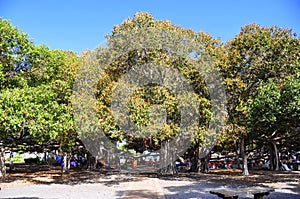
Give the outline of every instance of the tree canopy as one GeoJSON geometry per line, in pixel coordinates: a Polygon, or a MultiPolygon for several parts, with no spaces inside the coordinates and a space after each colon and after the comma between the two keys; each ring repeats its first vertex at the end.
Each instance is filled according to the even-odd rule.
{"type": "MultiPolygon", "coordinates": [[[[297,95],[291,98],[293,103],[279,106],[278,100],[282,101],[280,93],[277,88],[289,83],[291,78],[294,79],[299,70],[300,46],[299,39],[291,30],[275,27],[262,27],[256,24],[249,24],[242,28],[240,33],[226,44],[226,53],[220,65],[224,79],[224,83],[227,89],[228,99],[229,125],[229,131],[232,136],[241,140],[249,141],[258,140],[261,136],[266,135],[270,138],[275,132],[279,133],[281,128],[285,131],[290,131],[287,129],[294,128],[288,123],[284,124],[283,118],[291,113],[292,107],[297,99],[297,95]],[[258,109],[261,108],[263,103],[265,105],[263,109],[258,109]]],[[[300,93],[296,85],[291,92],[300,93]]],[[[299,118],[299,113],[296,111],[294,116],[299,118]]],[[[290,118],[294,121],[292,114],[290,118]]]]}
{"type": "Polygon", "coordinates": [[[0,129],[1,133],[0,138],[7,146],[14,147],[31,147],[26,142],[33,144],[48,145],[53,141],[67,146],[75,140],[76,136],[75,128],[73,122],[72,109],[70,99],[72,92],[72,84],[76,76],[76,73],[80,65],[79,59],[75,53],[70,51],[56,50],[51,50],[44,46],[36,46],[28,37],[28,35],[22,32],[15,27],[8,21],[0,19],[0,33],[1,37],[0,42],[1,46],[0,51],[0,75],[1,73],[0,94],[0,129]]]}
{"type": "MultiPolygon", "coordinates": [[[[190,138],[186,147],[183,141],[174,143],[174,146],[180,143],[183,152],[193,141],[193,145],[209,144],[203,140],[209,135],[209,124],[212,118],[216,121],[221,118],[221,111],[211,112],[211,94],[206,81],[214,81],[206,74],[214,74],[213,62],[220,54],[218,46],[222,45],[220,41],[212,38],[209,34],[194,31],[174,25],[169,21],[156,20],[147,13],[138,13],[131,19],[127,19],[120,26],[115,26],[111,34],[107,36],[107,46],[98,48],[94,51],[90,51],[82,56],[86,64],[78,78],[77,86],[80,96],[88,96],[85,82],[90,81],[91,93],[96,89],[96,100],[91,108],[85,114],[91,116],[91,112],[96,111],[93,129],[100,128],[113,142],[126,140],[127,148],[142,152],[148,149],[153,150],[158,150],[166,143],[177,138],[184,130],[183,120],[189,125],[194,125],[194,129],[190,129],[187,133],[190,138]],[[179,92],[191,90],[184,95],[179,92]],[[190,115],[184,114],[184,108],[190,115]]],[[[83,126],[84,136],[90,138],[95,136],[93,130],[86,128],[86,124],[80,124],[83,126]]],[[[86,98],[77,97],[83,105],[86,98]]],[[[81,105],[79,112],[83,111],[81,105]]],[[[83,120],[81,114],[79,121],[83,120]]]]}
{"type": "MultiPolygon", "coordinates": [[[[67,152],[77,139],[94,143],[89,149],[91,153],[98,151],[104,146],[105,150],[119,142],[126,142],[125,149],[132,149],[141,153],[146,150],[157,150],[175,147],[178,153],[190,147],[192,158],[197,167],[202,145],[210,149],[216,142],[215,138],[219,139],[217,144],[221,149],[240,148],[239,154],[244,157],[244,164],[247,164],[247,152],[258,148],[263,144],[270,144],[269,149],[271,154],[278,158],[277,146],[299,149],[300,108],[300,40],[292,30],[275,26],[263,27],[254,23],[242,27],[240,33],[226,43],[212,37],[208,33],[198,32],[175,25],[167,20],[156,20],[151,14],[139,12],[115,26],[110,34],[106,36],[106,46],[83,52],[80,56],[71,51],[51,49],[44,45],[38,46],[23,32],[6,20],[0,18],[0,141],[8,147],[24,147],[29,149],[31,144],[46,146],[56,143],[67,152]],[[227,112],[228,118],[225,130],[219,126],[224,124],[227,112]],[[227,95],[222,91],[224,85],[227,95]]],[[[277,159],[273,164],[279,164],[277,159]]]]}

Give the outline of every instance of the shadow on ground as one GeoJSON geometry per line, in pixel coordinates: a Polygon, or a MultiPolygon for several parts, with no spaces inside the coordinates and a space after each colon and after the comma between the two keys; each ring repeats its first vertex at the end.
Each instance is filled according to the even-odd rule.
{"type": "Polygon", "coordinates": [[[119,172],[111,170],[72,170],[68,173],[62,173],[59,167],[50,167],[46,165],[25,165],[27,166],[21,165],[23,166],[16,166],[13,171],[9,171],[4,179],[0,179],[2,183],[6,183],[19,182],[37,184],[43,184],[47,185],[54,184],[61,184],[72,185],[94,183],[102,183],[105,185],[110,186],[125,182],[133,181],[136,180],[129,175],[126,176],[124,175],[119,175],[116,178],[114,174],[119,174],[119,172]]]}
{"type": "MultiPolygon", "coordinates": [[[[209,193],[212,190],[223,188],[222,186],[214,185],[210,183],[204,184],[200,185],[202,184],[195,183],[194,184],[185,186],[169,186],[165,187],[165,199],[180,199],[199,198],[203,198],[216,199],[220,197],[213,195],[209,193]]],[[[300,193],[299,186],[297,187],[285,189],[275,189],[275,192],[271,192],[269,195],[264,197],[266,199],[278,199],[282,198],[287,199],[300,199],[300,193]]],[[[240,194],[239,198],[253,198],[254,196],[250,194],[245,193],[241,195],[240,194]]]]}
{"type": "MultiPolygon", "coordinates": [[[[43,198],[33,197],[11,197],[7,198],[0,198],[1,199],[41,199],[43,198]]],[[[44,199],[45,199],[45,198],[44,197],[44,199]]]]}
{"type": "MultiPolygon", "coordinates": [[[[61,174],[60,168],[55,168],[44,165],[34,166],[36,165],[28,165],[30,166],[20,168],[16,167],[14,171],[8,174],[2,183],[12,183],[21,181],[26,183],[37,184],[44,184],[48,185],[53,184],[57,184],[76,185],[94,183],[100,183],[108,187],[128,182],[135,182],[142,179],[138,177],[153,178],[158,178],[160,182],[164,183],[159,185],[164,187],[164,194],[166,199],[203,198],[219,198],[216,196],[209,194],[209,191],[217,188],[226,187],[249,186],[265,186],[276,189],[269,196],[263,197],[268,199],[283,198],[288,198],[293,199],[300,198],[300,171],[294,172],[255,170],[250,171],[251,176],[242,176],[240,170],[226,170],[210,171],[212,172],[207,174],[195,173],[181,173],[177,175],[164,175],[159,177],[155,174],[135,174],[129,173],[125,174],[121,174],[115,171],[109,170],[71,170],[69,174],[61,174]],[[189,182],[188,185],[178,183],[176,182],[185,181],[189,182]]],[[[117,191],[117,197],[129,199],[134,198],[154,198],[157,194],[154,189],[151,189],[152,184],[148,184],[148,189],[144,189],[144,187],[133,189],[128,195],[128,192],[121,190],[117,191]]],[[[28,199],[25,197],[14,198],[16,199],[23,198],[28,199]]]]}
{"type": "MultiPolygon", "coordinates": [[[[267,171],[261,170],[252,170],[250,176],[245,176],[241,175],[241,171],[217,170],[219,171],[212,171],[212,173],[208,174],[191,173],[183,175],[173,176],[163,176],[160,178],[169,181],[168,185],[164,187],[165,191],[165,199],[172,199],[205,198],[217,198],[219,197],[209,194],[210,191],[222,188],[253,187],[262,187],[262,186],[274,189],[276,190],[263,198],[270,199],[280,198],[291,199],[300,199],[300,172],[267,171]],[[182,180],[186,180],[192,182],[191,184],[182,186],[175,186],[176,182],[182,180]],[[174,182],[174,185],[171,183],[174,182]]],[[[253,198],[253,196],[245,194],[245,195],[238,198],[253,198]]]]}

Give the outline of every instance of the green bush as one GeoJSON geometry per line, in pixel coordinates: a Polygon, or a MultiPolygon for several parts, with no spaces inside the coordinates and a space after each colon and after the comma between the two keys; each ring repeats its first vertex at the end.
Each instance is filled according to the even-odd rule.
{"type": "MultiPolygon", "coordinates": [[[[13,157],[13,163],[24,163],[24,158],[22,156],[18,155],[17,155],[13,157]]],[[[10,161],[10,158],[9,156],[6,160],[9,164],[10,161]]]]}

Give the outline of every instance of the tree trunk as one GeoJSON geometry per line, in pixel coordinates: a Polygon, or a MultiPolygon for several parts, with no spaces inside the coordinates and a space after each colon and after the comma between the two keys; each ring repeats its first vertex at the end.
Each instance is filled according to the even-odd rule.
{"type": "Polygon", "coordinates": [[[44,148],[44,164],[48,164],[48,153],[44,148]]]}
{"type": "Polygon", "coordinates": [[[269,148],[270,156],[270,160],[269,161],[270,165],[269,169],[271,170],[275,170],[275,162],[274,161],[275,157],[274,159],[273,147],[271,143],[270,142],[269,148]]]}
{"type": "Polygon", "coordinates": [[[65,173],[69,173],[70,165],[70,158],[68,153],[65,153],[63,157],[63,163],[64,161],[63,169],[64,174],[65,173]]]}
{"type": "Polygon", "coordinates": [[[13,162],[14,156],[13,157],[13,152],[11,149],[10,154],[10,170],[11,172],[14,168],[14,164],[13,162]]]}
{"type": "Polygon", "coordinates": [[[203,158],[201,160],[201,167],[200,171],[203,173],[208,173],[209,171],[209,154],[207,155],[203,158]]]}
{"type": "Polygon", "coordinates": [[[193,172],[198,172],[199,170],[199,165],[201,165],[201,161],[199,159],[199,146],[197,145],[192,147],[191,148],[190,153],[189,157],[190,155],[191,164],[190,171],[193,172]]]}
{"type": "Polygon", "coordinates": [[[243,159],[243,175],[248,176],[249,175],[248,164],[248,160],[247,162],[248,156],[249,155],[244,154],[243,159]]]}
{"type": "Polygon", "coordinates": [[[272,169],[277,171],[280,170],[279,159],[279,155],[277,146],[275,142],[273,140],[271,143],[271,147],[272,151],[271,149],[272,159],[269,161],[273,163],[273,167],[272,169]]]}
{"type": "Polygon", "coordinates": [[[5,177],[6,173],[5,158],[4,149],[2,146],[0,149],[0,177],[5,177]]]}
{"type": "Polygon", "coordinates": [[[160,160],[160,169],[166,168],[168,166],[167,164],[168,160],[167,162],[168,156],[168,148],[167,150],[168,145],[168,141],[165,142],[165,143],[161,145],[161,149],[160,160]]]}
{"type": "Polygon", "coordinates": [[[236,157],[235,158],[237,166],[238,169],[242,169],[241,163],[240,160],[241,154],[241,150],[240,143],[239,142],[235,140],[234,142],[235,142],[236,157]]]}
{"type": "Polygon", "coordinates": [[[61,147],[59,147],[59,152],[63,161],[62,160],[61,169],[61,175],[63,175],[63,173],[69,173],[70,165],[70,158],[68,153],[65,153],[63,152],[61,147]]]}
{"type": "Polygon", "coordinates": [[[241,140],[240,148],[241,146],[240,150],[240,153],[243,160],[243,175],[247,176],[249,175],[248,164],[247,160],[249,155],[245,153],[245,141],[243,137],[241,140]]]}
{"type": "Polygon", "coordinates": [[[167,141],[163,143],[161,147],[160,161],[159,162],[160,169],[159,173],[161,174],[168,173],[172,174],[172,175],[177,173],[176,168],[175,170],[176,165],[174,163],[175,160],[173,155],[173,151],[170,145],[170,143],[171,142],[167,141]]]}
{"type": "Polygon", "coordinates": [[[89,151],[87,154],[87,165],[88,169],[92,170],[96,168],[96,158],[94,157],[93,156],[89,151]]]}

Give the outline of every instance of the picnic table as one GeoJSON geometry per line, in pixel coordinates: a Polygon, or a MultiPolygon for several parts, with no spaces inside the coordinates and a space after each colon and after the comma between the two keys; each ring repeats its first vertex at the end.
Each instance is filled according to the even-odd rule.
{"type": "Polygon", "coordinates": [[[264,196],[269,194],[275,190],[273,189],[272,189],[264,187],[239,187],[235,188],[227,188],[212,190],[209,192],[212,194],[214,194],[224,199],[236,199],[240,196],[247,194],[252,194],[254,197],[254,199],[263,199],[264,196]]]}

